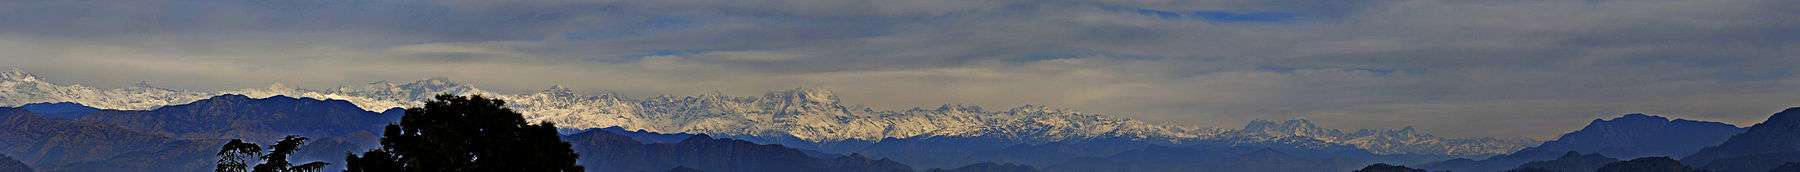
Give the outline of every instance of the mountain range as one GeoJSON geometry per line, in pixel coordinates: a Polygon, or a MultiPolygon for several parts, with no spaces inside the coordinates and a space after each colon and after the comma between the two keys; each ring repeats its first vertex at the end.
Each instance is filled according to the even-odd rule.
{"type": "MultiPolygon", "coordinates": [[[[1398,129],[1364,129],[1353,132],[1321,127],[1304,118],[1280,121],[1258,120],[1236,129],[1192,128],[1148,124],[1134,120],[1032,105],[993,112],[968,105],[946,105],[939,108],[880,111],[841,103],[827,91],[806,89],[775,91],[759,97],[704,96],[633,98],[612,95],[580,96],[557,86],[534,94],[500,96],[538,104],[510,106],[560,116],[526,115],[536,121],[591,116],[591,110],[612,109],[616,113],[645,118],[631,123],[657,127],[674,127],[686,132],[659,132],[657,128],[623,125],[563,128],[562,138],[583,156],[579,163],[593,170],[662,171],[948,171],[1189,171],[1349,171],[1370,163],[1413,164],[1422,169],[1463,171],[1542,170],[1700,169],[1731,172],[1792,168],[1800,158],[1800,107],[1773,114],[1767,121],[1744,129],[1723,123],[1669,118],[1642,114],[1629,114],[1610,119],[1596,119],[1583,128],[1541,144],[1506,139],[1437,137],[1406,126],[1398,129]],[[898,131],[890,125],[937,126],[908,137],[885,137],[898,131]],[[616,107],[584,109],[590,106],[550,97],[585,97],[616,107]],[[872,126],[883,127],[880,139],[866,140],[862,134],[843,134],[872,126]],[[1484,152],[1501,149],[1517,150],[1501,154],[1484,152]],[[1621,162],[1610,157],[1637,158],[1621,162]]],[[[88,87],[52,85],[20,71],[0,73],[0,101],[16,107],[0,107],[0,160],[11,158],[26,168],[49,171],[203,171],[211,167],[217,147],[229,138],[268,142],[293,133],[313,138],[294,159],[341,164],[343,154],[374,148],[383,125],[396,121],[405,112],[393,107],[378,110],[355,100],[397,99],[441,93],[492,94],[440,78],[402,84],[380,82],[359,88],[344,87],[328,94],[282,86],[215,93],[219,95],[174,104],[150,105],[118,102],[146,102],[105,99],[64,101],[15,101],[30,98],[53,100],[85,96],[57,92],[146,95],[117,90],[162,90],[178,96],[188,92],[139,85],[134,88],[92,92],[88,87]],[[111,109],[88,104],[119,107],[146,106],[142,109],[111,109]],[[343,99],[288,95],[337,96],[343,99]]],[[[6,161],[0,161],[0,168],[11,168],[6,161]]]]}
{"type": "Polygon", "coordinates": [[[1734,172],[1767,171],[1786,164],[1800,162],[1800,107],[1786,109],[1773,115],[1763,122],[1752,126],[1746,131],[1741,134],[1733,135],[1722,143],[1702,149],[1691,155],[1681,158],[1682,162],[1696,166],[1706,170],[1721,172],[1734,172]]]}
{"type": "MultiPolygon", "coordinates": [[[[298,135],[310,138],[292,158],[301,161],[320,161],[341,165],[345,154],[375,148],[380,140],[374,133],[381,133],[384,125],[398,121],[404,110],[393,109],[380,113],[365,111],[345,101],[286,97],[252,98],[241,95],[221,95],[186,104],[167,106],[150,110],[97,110],[72,119],[41,114],[28,108],[0,107],[0,155],[18,155],[19,160],[0,156],[0,170],[33,168],[45,171],[206,171],[213,167],[218,147],[230,139],[242,139],[252,141],[272,141],[287,135],[298,135]]],[[[857,154],[839,155],[725,138],[715,138],[702,134],[670,134],[641,131],[627,131],[617,127],[585,130],[561,136],[582,156],[579,163],[593,171],[677,171],[681,170],[730,171],[915,171],[911,166],[883,158],[872,158],[857,154]]],[[[958,169],[986,169],[1019,170],[1018,166],[976,163],[958,169]]],[[[341,166],[328,166],[332,170],[341,166]]]]}
{"type": "Polygon", "coordinates": [[[11,155],[39,170],[52,171],[202,171],[213,168],[217,148],[230,139],[242,139],[254,142],[274,141],[287,135],[300,135],[312,138],[294,158],[298,160],[319,160],[341,165],[344,153],[375,148],[384,125],[396,121],[401,112],[397,109],[383,113],[364,111],[347,102],[305,98],[275,97],[256,99],[240,95],[222,95],[186,104],[167,106],[150,110],[98,110],[68,118],[64,115],[44,115],[30,108],[0,107],[0,154],[11,155]]]}
{"type": "Polygon", "coordinates": [[[300,89],[278,84],[269,87],[211,92],[165,89],[142,83],[126,88],[102,89],[78,85],[51,84],[16,68],[0,74],[0,106],[19,106],[35,103],[69,102],[101,109],[146,110],[192,102],[217,95],[238,94],[254,98],[284,96],[346,101],[366,111],[384,111],[392,108],[418,105],[438,94],[493,96],[508,101],[511,108],[521,112],[531,122],[556,122],[558,126],[577,129],[614,127],[663,133],[694,133],[735,138],[783,138],[753,140],[793,140],[819,143],[836,141],[875,142],[891,138],[996,138],[1031,143],[1092,139],[1123,139],[1169,142],[1279,142],[1310,143],[1314,146],[1351,145],[1379,154],[1420,154],[1466,156],[1485,156],[1511,152],[1531,144],[1529,140],[1480,138],[1443,138],[1417,132],[1409,128],[1394,130],[1363,130],[1348,133],[1316,127],[1305,121],[1297,128],[1246,127],[1242,130],[1157,124],[1099,114],[1034,105],[998,110],[966,105],[946,105],[934,108],[912,108],[901,110],[876,110],[866,106],[842,103],[830,91],[815,89],[778,90],[755,96],[740,97],[720,95],[630,97],[609,93],[586,95],[558,86],[525,94],[501,94],[486,91],[441,77],[403,83],[385,81],[321,90],[300,89]]]}
{"type": "Polygon", "coordinates": [[[1419,165],[1419,168],[1434,170],[1467,171],[1504,171],[1532,161],[1552,160],[1566,155],[1570,152],[1584,152],[1613,157],[1631,158],[1656,156],[1665,157],[1679,157],[1694,153],[1702,148],[1720,144],[1733,135],[1742,133],[1746,130],[1726,123],[1677,119],[1641,114],[1628,114],[1612,119],[1596,119],[1581,129],[1562,135],[1555,140],[1507,154],[1479,160],[1467,159],[1456,159],[1419,165]]]}

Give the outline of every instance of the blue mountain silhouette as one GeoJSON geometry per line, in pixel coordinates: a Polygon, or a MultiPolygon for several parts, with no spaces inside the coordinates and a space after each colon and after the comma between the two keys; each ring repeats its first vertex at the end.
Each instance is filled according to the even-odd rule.
{"type": "Polygon", "coordinates": [[[1677,119],[1641,114],[1628,114],[1614,119],[1598,119],[1591,121],[1585,128],[1562,135],[1558,139],[1508,154],[1480,160],[1456,159],[1419,165],[1421,168],[1433,170],[1468,171],[1499,171],[1508,170],[1531,161],[1552,160],[1571,151],[1592,153],[1612,157],[1624,157],[1629,158],[1654,156],[1677,157],[1693,153],[1706,146],[1717,145],[1733,134],[1741,133],[1745,130],[1726,123],[1677,119]]]}
{"type": "Polygon", "coordinates": [[[693,135],[679,142],[667,143],[646,143],[630,137],[599,129],[595,129],[562,137],[582,156],[579,162],[591,171],[670,171],[674,170],[729,171],[912,171],[912,167],[886,159],[871,159],[858,154],[854,154],[837,158],[821,158],[808,155],[800,150],[777,145],[761,144],[731,139],[716,139],[706,135],[693,135]]]}
{"type": "Polygon", "coordinates": [[[387,114],[365,111],[345,101],[281,97],[255,99],[239,95],[222,95],[182,105],[169,106],[150,110],[85,110],[77,104],[52,104],[0,109],[0,154],[15,155],[38,170],[55,171],[207,171],[213,168],[216,150],[228,139],[242,139],[253,142],[271,142],[283,136],[297,134],[314,138],[295,157],[300,160],[320,160],[341,164],[345,152],[370,149],[378,143],[378,136],[383,126],[397,118],[401,111],[391,109],[387,114]]]}
{"type": "Polygon", "coordinates": [[[1705,148],[1682,159],[1684,163],[1695,165],[1704,169],[1719,172],[1760,171],[1766,171],[1791,162],[1800,162],[1800,107],[1793,107],[1774,114],[1762,123],[1751,126],[1746,132],[1732,136],[1722,144],[1705,148]]]}
{"type": "Polygon", "coordinates": [[[66,102],[58,102],[56,103],[34,103],[23,105],[19,107],[23,109],[42,116],[67,119],[74,119],[82,117],[84,115],[100,111],[100,109],[85,106],[78,103],[66,102]]]}

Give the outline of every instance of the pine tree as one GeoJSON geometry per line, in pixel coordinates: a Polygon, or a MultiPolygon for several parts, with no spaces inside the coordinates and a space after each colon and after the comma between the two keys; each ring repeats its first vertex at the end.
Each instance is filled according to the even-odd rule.
{"type": "Polygon", "coordinates": [[[438,95],[435,100],[427,102],[424,106],[407,109],[399,124],[390,124],[384,131],[381,148],[369,151],[360,156],[354,154],[347,156],[348,172],[398,171],[422,171],[445,172],[468,171],[583,171],[582,167],[575,164],[578,156],[570,147],[569,143],[561,141],[552,123],[528,124],[520,114],[505,107],[505,101],[477,96],[468,97],[445,95],[438,95]]]}
{"type": "Polygon", "coordinates": [[[299,147],[308,138],[290,135],[269,148],[270,152],[264,155],[261,146],[238,139],[234,139],[222,146],[220,152],[216,155],[220,156],[215,172],[243,172],[247,170],[255,172],[316,172],[322,170],[328,163],[316,161],[299,165],[293,165],[288,160],[289,156],[298,151],[299,147]],[[249,166],[250,157],[257,157],[262,162],[254,166],[249,166]]]}
{"type": "Polygon", "coordinates": [[[239,139],[234,139],[222,146],[221,150],[217,154],[220,158],[215,169],[216,172],[243,172],[248,170],[250,158],[261,156],[262,150],[259,145],[252,143],[246,143],[239,139]]]}

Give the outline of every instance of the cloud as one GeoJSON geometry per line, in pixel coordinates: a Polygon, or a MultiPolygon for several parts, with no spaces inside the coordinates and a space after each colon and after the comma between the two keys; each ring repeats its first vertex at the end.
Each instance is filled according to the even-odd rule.
{"type": "Polygon", "coordinates": [[[804,55],[780,53],[779,52],[759,51],[718,51],[716,52],[708,52],[699,56],[701,56],[720,60],[735,61],[784,61],[800,59],[809,57],[804,55]]]}
{"type": "Polygon", "coordinates": [[[1284,12],[1241,12],[1219,11],[1198,11],[1184,12],[1141,8],[1128,10],[1113,8],[1108,8],[1108,10],[1117,11],[1129,11],[1139,15],[1153,17],[1164,20],[1196,20],[1225,23],[1250,22],[1277,22],[1292,21],[1298,18],[1296,14],[1284,12]]]}
{"type": "Polygon", "coordinates": [[[0,61],[42,74],[54,81],[106,87],[126,86],[144,80],[197,90],[260,87],[275,81],[312,89],[375,81],[447,76],[503,92],[531,91],[555,84],[591,91],[605,90],[635,95],[724,93],[742,95],[802,86],[834,89],[848,102],[887,108],[963,103],[1002,107],[1041,104],[1157,121],[1232,128],[1252,119],[1310,118],[1330,127],[1349,128],[1410,126],[1451,136],[1554,136],[1593,119],[1635,111],[1750,125],[1774,110],[1800,103],[1800,80],[1791,64],[1800,64],[1800,35],[1795,2],[1783,1],[1493,1],[1127,1],[736,1],[545,1],[237,1],[233,2],[139,1],[98,2],[37,1],[0,5],[0,61]]]}

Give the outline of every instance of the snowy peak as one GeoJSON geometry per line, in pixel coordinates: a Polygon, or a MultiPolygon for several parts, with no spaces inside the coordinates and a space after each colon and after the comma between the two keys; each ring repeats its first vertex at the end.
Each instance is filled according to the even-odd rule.
{"type": "Polygon", "coordinates": [[[1413,126],[1407,126],[1397,130],[1375,129],[1361,129],[1354,133],[1350,133],[1350,135],[1367,136],[1373,136],[1377,135],[1391,137],[1430,137],[1431,135],[1417,131],[1413,126]]]}
{"type": "Polygon", "coordinates": [[[134,87],[147,88],[155,88],[151,82],[147,81],[139,81],[133,85],[134,87]]]}
{"type": "Polygon", "coordinates": [[[469,85],[462,83],[455,82],[445,77],[433,77],[427,79],[416,81],[410,83],[399,85],[398,88],[389,88],[388,90],[408,91],[415,97],[432,97],[436,94],[448,93],[458,95],[485,93],[469,85]]]}
{"type": "Polygon", "coordinates": [[[1321,136],[1332,137],[1343,135],[1341,131],[1334,129],[1320,127],[1306,119],[1291,119],[1279,123],[1263,120],[1255,120],[1246,125],[1241,131],[1249,133],[1262,134],[1279,137],[1309,137],[1320,138],[1321,136]]]}
{"type": "Polygon", "coordinates": [[[965,104],[944,104],[939,107],[936,111],[942,113],[957,113],[978,112],[984,112],[983,108],[977,106],[965,104]]]}
{"type": "Polygon", "coordinates": [[[1362,129],[1352,133],[1345,133],[1340,130],[1321,127],[1308,120],[1302,119],[1295,119],[1278,122],[1265,120],[1254,120],[1235,133],[1249,137],[1270,137],[1278,139],[1311,139],[1326,143],[1350,145],[1379,154],[1431,154],[1454,155],[1489,155],[1506,153],[1524,148],[1528,144],[1535,141],[1525,140],[1508,140],[1489,138],[1443,138],[1420,132],[1410,126],[1399,129],[1362,129]]]}
{"type": "Polygon", "coordinates": [[[16,67],[11,67],[4,72],[0,72],[0,78],[4,78],[5,80],[18,81],[26,81],[28,82],[37,81],[36,77],[29,73],[27,73],[21,69],[16,67]]]}
{"type": "Polygon", "coordinates": [[[458,83],[453,81],[446,77],[431,77],[426,79],[420,80],[410,83],[404,85],[405,87],[418,88],[444,88],[464,86],[464,84],[458,83]]]}
{"type": "Polygon", "coordinates": [[[793,88],[795,89],[773,91],[765,94],[765,98],[780,100],[785,100],[791,102],[800,102],[812,104],[835,105],[839,103],[838,98],[832,91],[814,88],[793,88]]]}
{"type": "Polygon", "coordinates": [[[540,91],[540,93],[545,93],[553,95],[562,96],[571,96],[576,95],[574,91],[561,85],[554,85],[549,88],[540,91]]]}
{"type": "Polygon", "coordinates": [[[31,103],[64,102],[79,103],[97,108],[110,109],[141,110],[176,104],[185,103],[204,98],[208,94],[193,92],[185,92],[166,89],[138,86],[114,89],[99,89],[78,85],[58,85],[42,81],[32,74],[16,68],[12,68],[7,71],[0,73],[0,106],[18,106],[31,103]]]}
{"type": "Polygon", "coordinates": [[[1022,106],[1009,109],[1007,112],[1020,113],[1055,113],[1065,111],[1060,109],[1055,109],[1047,106],[1041,105],[1022,105],[1022,106]]]}

